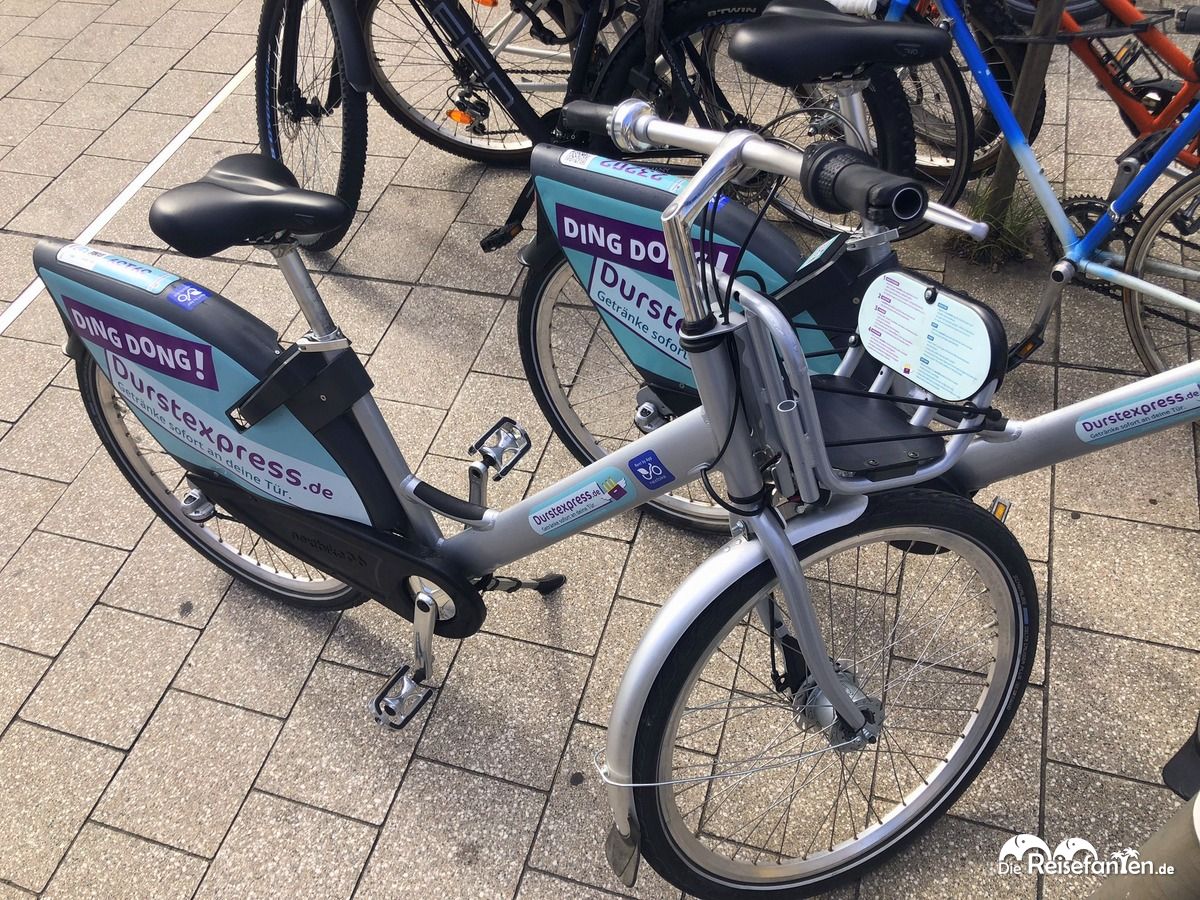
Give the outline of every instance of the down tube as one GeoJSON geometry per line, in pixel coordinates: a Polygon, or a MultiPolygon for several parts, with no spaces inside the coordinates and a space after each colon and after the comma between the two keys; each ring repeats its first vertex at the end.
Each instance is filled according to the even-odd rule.
{"type": "Polygon", "coordinates": [[[1200,360],[1124,386],[1027,421],[1009,423],[1007,430],[1014,436],[1011,440],[995,442],[975,441],[949,475],[963,488],[973,492],[1004,478],[1031,471],[1094,452],[1171,427],[1200,419],[1200,360]]]}
{"type": "Polygon", "coordinates": [[[440,555],[463,568],[469,576],[485,575],[628,509],[632,509],[699,477],[700,469],[712,463],[718,449],[702,407],[659,428],[498,514],[493,528],[485,531],[469,528],[439,544],[440,555]]]}
{"type": "MultiPolygon", "coordinates": [[[[1178,155],[1200,132],[1200,105],[1189,113],[1124,190],[1111,204],[1111,209],[1122,218],[1130,213],[1159,176],[1176,159],[1178,155]]],[[[1106,239],[1117,223],[1111,215],[1105,215],[1093,226],[1068,256],[1076,262],[1088,258],[1106,239]]]]}

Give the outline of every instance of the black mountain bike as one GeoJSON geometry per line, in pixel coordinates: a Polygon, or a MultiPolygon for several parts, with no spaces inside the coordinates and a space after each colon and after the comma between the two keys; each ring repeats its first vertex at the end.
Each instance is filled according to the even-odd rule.
{"type": "MultiPolygon", "coordinates": [[[[535,143],[582,144],[586,141],[559,127],[558,111],[567,99],[589,97],[612,103],[633,95],[651,101],[659,115],[712,128],[748,127],[795,146],[831,139],[858,142],[886,169],[907,174],[915,158],[913,128],[903,87],[893,70],[876,66],[858,82],[863,111],[854,122],[844,85],[815,84],[788,91],[748,75],[729,60],[725,49],[739,24],[760,15],[767,0],[505,0],[379,0],[367,0],[346,25],[348,0],[269,0],[263,14],[257,97],[262,147],[287,163],[300,182],[357,202],[366,150],[366,125],[360,113],[364,99],[347,73],[360,59],[369,70],[370,89],[379,104],[409,131],[439,148],[478,161],[524,165],[535,143]]],[[[786,186],[772,201],[784,215],[827,234],[848,229],[848,223],[807,206],[800,191],[786,186]]],[[[484,249],[500,248],[514,237],[532,203],[532,186],[524,190],[507,222],[484,240],[484,249]]],[[[954,202],[963,185],[942,182],[927,173],[931,197],[954,202]]],[[[343,235],[323,237],[314,247],[327,248],[343,235]]],[[[817,6],[816,0],[787,0],[817,6]]]]}

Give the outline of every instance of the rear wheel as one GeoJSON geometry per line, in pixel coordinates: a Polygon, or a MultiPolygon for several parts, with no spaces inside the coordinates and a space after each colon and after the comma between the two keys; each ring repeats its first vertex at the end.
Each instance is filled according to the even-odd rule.
{"type": "MultiPolygon", "coordinates": [[[[951,185],[992,171],[1004,141],[998,125],[956,44],[949,57],[924,66],[902,68],[899,73],[909,99],[916,131],[918,171],[951,185]]],[[[1005,100],[1011,105],[1025,50],[1022,45],[1004,41],[1004,37],[1023,34],[1000,0],[970,0],[965,4],[966,20],[1005,100]]],[[[907,9],[906,17],[914,21],[943,22],[936,0],[924,0],[907,9]]],[[[1027,137],[1032,143],[1044,119],[1046,98],[1043,90],[1027,137]]]]}
{"type": "MultiPolygon", "coordinates": [[[[364,174],[367,140],[366,96],[354,90],[344,79],[343,52],[328,0],[265,0],[260,18],[256,67],[256,109],[261,150],[285,163],[303,188],[336,195],[355,208],[359,202],[364,174]]],[[[329,250],[343,238],[350,226],[349,222],[339,229],[300,241],[312,251],[329,250]]]]}
{"type": "MultiPolygon", "coordinates": [[[[528,158],[533,143],[517,126],[501,100],[479,81],[467,59],[452,48],[451,36],[429,18],[419,0],[370,0],[363,9],[376,100],[395,120],[425,142],[465,158],[488,163],[522,163],[528,158]]],[[[469,2],[459,5],[483,36],[489,52],[538,114],[548,115],[562,105],[571,63],[570,44],[546,46],[531,35],[527,18],[507,4],[469,2]]],[[[560,37],[565,37],[562,6],[555,0],[538,0],[530,6],[541,13],[541,21],[560,37]]]]}
{"type": "MultiPolygon", "coordinates": [[[[1002,0],[967,0],[966,11],[969,25],[979,44],[984,58],[1008,104],[1012,104],[1018,77],[1026,55],[1023,45],[1004,41],[1004,37],[1021,35],[1025,32],[1012,18],[1002,0]]],[[[995,166],[1004,142],[998,122],[988,109],[978,86],[969,75],[969,67],[955,47],[953,58],[963,72],[974,113],[975,143],[972,174],[977,176],[990,172],[995,166]]],[[[1027,134],[1028,141],[1032,143],[1039,132],[1045,116],[1046,96],[1044,88],[1040,94],[1032,122],[1027,134]]]]}
{"type": "MultiPolygon", "coordinates": [[[[1147,213],[1129,250],[1125,270],[1132,275],[1195,300],[1200,299],[1200,174],[1193,174],[1166,193],[1147,213]]],[[[1126,288],[1123,293],[1125,319],[1135,351],[1149,373],[1153,374],[1200,359],[1200,315],[1155,298],[1148,293],[1126,288]]]]}
{"type": "Polygon", "coordinates": [[[951,58],[941,58],[926,65],[903,68],[897,72],[912,117],[915,140],[915,166],[917,174],[926,182],[930,198],[948,206],[954,206],[960,198],[970,177],[975,143],[974,124],[969,94],[959,69],[951,58]]]}
{"type": "Polygon", "coordinates": [[[190,490],[183,468],[167,453],[127,405],[89,353],[77,363],[77,375],[84,406],[99,437],[124,477],[158,516],[205,558],[266,594],[289,605],[313,611],[350,608],[368,599],[347,585],[286,553],[257,534],[226,510],[214,506],[211,516],[201,522],[188,516],[184,504],[190,490]]]}
{"type": "Polygon", "coordinates": [[[859,521],[797,545],[826,645],[847,690],[879,730],[874,740],[857,744],[781,637],[793,632],[769,562],[730,585],[683,633],[653,680],[635,735],[632,776],[642,854],[661,875],[690,895],[715,898],[809,896],[855,878],[897,851],[943,814],[979,773],[1011,723],[1028,679],[1036,646],[1037,604],[1031,569],[1016,540],[993,516],[963,498],[926,491],[876,495],[859,521]]]}

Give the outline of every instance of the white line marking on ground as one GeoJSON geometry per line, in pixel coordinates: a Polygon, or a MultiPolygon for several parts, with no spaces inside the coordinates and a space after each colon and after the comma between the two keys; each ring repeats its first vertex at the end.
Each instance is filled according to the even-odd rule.
{"type": "MultiPolygon", "coordinates": [[[[251,58],[150,162],[92,222],[75,239],[75,243],[85,244],[94,238],[183,145],[255,68],[255,57],[251,58]]],[[[4,332],[33,301],[43,288],[41,278],[35,278],[0,316],[0,335],[4,332]]]]}

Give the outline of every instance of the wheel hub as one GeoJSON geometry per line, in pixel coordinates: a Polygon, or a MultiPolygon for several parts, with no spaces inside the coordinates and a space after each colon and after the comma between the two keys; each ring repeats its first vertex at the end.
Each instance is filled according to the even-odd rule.
{"type": "Polygon", "coordinates": [[[843,752],[860,750],[876,742],[881,731],[884,715],[881,701],[865,694],[859,686],[853,671],[846,662],[839,660],[837,666],[837,675],[847,693],[857,708],[863,712],[866,722],[857,732],[838,714],[832,703],[811,675],[793,697],[793,711],[794,719],[798,725],[812,725],[825,732],[831,748],[843,752]]]}
{"type": "Polygon", "coordinates": [[[451,117],[465,125],[467,131],[476,135],[482,135],[486,133],[486,122],[490,115],[490,107],[486,100],[470,88],[461,88],[454,97],[453,102],[454,109],[460,113],[467,121],[462,123],[458,117],[451,117]]]}
{"type": "Polygon", "coordinates": [[[279,125],[280,129],[290,140],[294,140],[299,133],[303,123],[307,119],[315,123],[332,114],[332,110],[328,108],[316,97],[310,98],[305,96],[297,89],[288,100],[281,104],[280,110],[283,114],[280,118],[279,125]]]}

